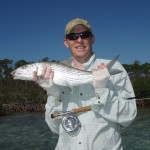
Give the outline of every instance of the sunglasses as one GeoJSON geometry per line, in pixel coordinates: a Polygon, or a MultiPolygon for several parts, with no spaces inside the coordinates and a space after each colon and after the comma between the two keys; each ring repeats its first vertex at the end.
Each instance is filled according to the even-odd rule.
{"type": "Polygon", "coordinates": [[[84,31],[86,32],[74,33],[66,34],[66,38],[70,40],[77,40],[80,36],[83,40],[84,39],[88,38],[93,35],[92,34],[90,31],[84,31]]]}

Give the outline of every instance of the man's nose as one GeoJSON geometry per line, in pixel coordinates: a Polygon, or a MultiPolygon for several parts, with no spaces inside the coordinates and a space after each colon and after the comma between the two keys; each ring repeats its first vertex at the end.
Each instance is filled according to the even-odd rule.
{"type": "Polygon", "coordinates": [[[79,36],[77,40],[79,42],[81,42],[83,39],[79,36]]]}

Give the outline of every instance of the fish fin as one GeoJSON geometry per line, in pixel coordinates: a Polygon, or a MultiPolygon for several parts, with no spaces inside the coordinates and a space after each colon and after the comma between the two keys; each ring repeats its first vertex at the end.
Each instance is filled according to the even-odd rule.
{"type": "Polygon", "coordinates": [[[113,75],[118,74],[122,72],[124,72],[118,69],[112,69],[110,70],[109,71],[110,75],[113,75]]]}
{"type": "Polygon", "coordinates": [[[118,59],[120,55],[118,55],[114,57],[106,66],[108,69],[109,71],[111,69],[114,64],[115,64],[118,59]]]}
{"type": "Polygon", "coordinates": [[[66,81],[65,85],[67,85],[65,87],[66,89],[70,94],[73,93],[73,89],[71,85],[70,86],[69,82],[66,81]]]}
{"type": "Polygon", "coordinates": [[[72,87],[68,86],[65,86],[66,89],[70,94],[74,92],[73,91],[72,87]]]}

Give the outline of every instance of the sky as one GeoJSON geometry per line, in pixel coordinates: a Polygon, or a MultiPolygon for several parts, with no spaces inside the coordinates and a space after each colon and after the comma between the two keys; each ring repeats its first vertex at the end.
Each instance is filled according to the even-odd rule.
{"type": "Polygon", "coordinates": [[[10,59],[14,61],[23,60],[35,62],[47,57],[51,60],[62,60],[71,57],[70,51],[65,46],[63,42],[65,34],[64,30],[67,23],[74,18],[82,18],[88,20],[92,27],[93,34],[95,35],[95,41],[93,45],[93,50],[98,58],[112,59],[115,55],[120,55],[119,60],[122,64],[131,64],[137,60],[143,63],[150,62],[150,0],[74,0],[11,0],[0,0],[0,59],[10,59]]]}

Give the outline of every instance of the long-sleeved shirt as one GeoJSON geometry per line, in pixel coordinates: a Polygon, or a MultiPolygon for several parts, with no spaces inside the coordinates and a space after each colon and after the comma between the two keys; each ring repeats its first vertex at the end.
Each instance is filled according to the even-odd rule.
{"type": "MultiPolygon", "coordinates": [[[[107,86],[103,89],[96,93],[92,84],[85,84],[73,87],[72,88],[73,92],[69,92],[66,87],[59,87],[60,93],[61,91],[60,97],[54,97],[48,94],[48,97],[46,105],[45,119],[52,132],[59,134],[58,142],[56,146],[56,150],[122,150],[121,138],[120,133],[120,126],[128,126],[133,120],[136,116],[137,111],[135,99],[131,100],[126,100],[129,98],[135,96],[130,80],[127,73],[123,67],[119,62],[116,62],[112,68],[122,70],[122,73],[110,76],[107,86]],[[52,119],[51,114],[57,111],[63,111],[63,112],[72,110],[74,108],[79,108],[86,106],[91,106],[92,110],[76,114],[78,118],[81,123],[81,127],[80,130],[76,136],[72,136],[65,131],[63,127],[60,119],[52,119]]],[[[94,54],[87,63],[84,64],[85,70],[90,71],[94,68],[96,68],[99,64],[103,63],[107,64],[110,60],[102,59],[96,59],[95,54],[94,54]]],[[[73,65],[71,58],[68,62],[73,65]]]]}

